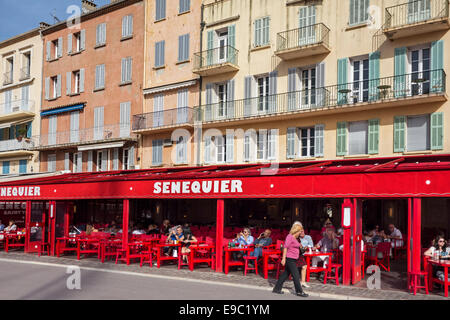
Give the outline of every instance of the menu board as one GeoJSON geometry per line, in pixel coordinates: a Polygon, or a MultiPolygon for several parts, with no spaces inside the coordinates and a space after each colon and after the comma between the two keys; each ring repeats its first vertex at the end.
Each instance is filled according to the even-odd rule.
{"type": "Polygon", "coordinates": [[[25,224],[26,202],[0,202],[0,219],[5,226],[8,226],[10,220],[14,220],[15,224],[20,228],[24,228],[25,224]]]}

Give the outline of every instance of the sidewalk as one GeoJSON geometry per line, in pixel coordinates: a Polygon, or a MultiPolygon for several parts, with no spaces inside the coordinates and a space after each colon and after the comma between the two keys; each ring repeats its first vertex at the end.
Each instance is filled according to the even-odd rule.
{"type": "MultiPolygon", "coordinates": [[[[37,254],[25,254],[22,252],[12,252],[6,253],[2,251],[0,254],[0,259],[19,261],[65,265],[72,265],[84,268],[108,270],[168,277],[175,279],[188,279],[209,282],[218,282],[231,285],[250,287],[257,287],[262,290],[271,290],[277,280],[272,278],[265,279],[260,275],[256,275],[252,272],[246,276],[243,275],[243,271],[233,271],[226,275],[223,273],[216,273],[206,266],[197,268],[192,272],[185,267],[181,270],[178,270],[176,265],[164,265],[159,269],[155,267],[150,268],[147,264],[141,268],[137,262],[133,263],[128,266],[122,263],[116,265],[113,261],[109,261],[102,263],[96,258],[92,257],[82,259],[78,261],[75,256],[55,257],[44,256],[38,257],[37,254]]],[[[311,288],[305,288],[305,292],[313,296],[332,299],[346,299],[389,300],[450,300],[442,295],[444,294],[435,290],[433,294],[426,295],[419,293],[415,296],[405,291],[383,290],[383,284],[381,290],[372,290],[365,288],[350,286],[337,286],[333,284],[323,284],[313,279],[309,284],[311,288]]],[[[292,281],[286,281],[284,287],[284,291],[293,290],[293,285],[292,281]]]]}

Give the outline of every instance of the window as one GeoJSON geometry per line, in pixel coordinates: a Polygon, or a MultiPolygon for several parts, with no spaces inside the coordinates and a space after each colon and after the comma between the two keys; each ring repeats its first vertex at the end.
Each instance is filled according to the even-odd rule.
{"type": "Polygon", "coordinates": [[[128,16],[124,16],[122,20],[122,38],[125,38],[132,37],[133,31],[133,16],[131,15],[126,15],[128,16]]]}
{"type": "Polygon", "coordinates": [[[181,136],[180,136],[177,142],[176,147],[176,163],[179,164],[186,163],[187,161],[187,153],[186,155],[187,149],[187,141],[185,137],[181,136]]]}
{"type": "Polygon", "coordinates": [[[31,52],[26,52],[22,54],[22,63],[21,76],[21,80],[27,79],[30,78],[31,62],[31,52]]]}
{"type": "Polygon", "coordinates": [[[316,42],[316,8],[313,4],[312,6],[307,6],[299,8],[299,45],[301,46],[311,44],[316,42]]]}
{"type": "Polygon", "coordinates": [[[408,7],[408,23],[416,23],[425,20],[429,19],[431,14],[430,10],[431,5],[431,1],[429,0],[409,0],[408,7]]]}
{"type": "Polygon", "coordinates": [[[186,12],[188,12],[190,9],[190,0],[179,0],[179,12],[180,14],[186,12]]]}
{"type": "Polygon", "coordinates": [[[407,116],[407,126],[406,149],[408,151],[419,151],[430,150],[430,115],[419,115],[415,116],[407,116]]]}
{"type": "Polygon", "coordinates": [[[353,25],[362,23],[368,20],[369,16],[368,12],[369,4],[369,0],[350,0],[350,14],[349,25],[353,25]]]}
{"type": "Polygon", "coordinates": [[[52,44],[54,56],[53,58],[56,59],[59,57],[59,42],[58,40],[54,40],[53,42],[52,40],[52,44]]]}
{"type": "Polygon", "coordinates": [[[216,86],[218,102],[217,107],[217,117],[220,118],[226,117],[226,113],[227,107],[226,109],[227,93],[227,85],[225,84],[217,84],[216,86]]]}
{"type": "Polygon", "coordinates": [[[363,102],[367,102],[369,98],[369,59],[364,59],[362,60],[353,60],[353,103],[363,102]]]}
{"type": "Polygon", "coordinates": [[[132,57],[122,58],[121,78],[121,82],[122,84],[129,83],[132,81],[132,57]]]}
{"type": "Polygon", "coordinates": [[[4,174],[5,175],[10,173],[10,161],[3,161],[2,164],[2,174],[4,174]]]}
{"type": "Polygon", "coordinates": [[[95,71],[95,90],[103,89],[105,86],[105,64],[100,64],[102,65],[97,65],[95,71]]]}
{"type": "Polygon", "coordinates": [[[156,166],[162,164],[162,160],[163,144],[163,140],[153,140],[152,143],[152,165],[156,166]]]}
{"type": "Polygon", "coordinates": [[[78,70],[73,72],[74,86],[74,92],[72,93],[80,93],[80,71],[78,70]]]}
{"type": "Polygon", "coordinates": [[[73,169],[72,171],[73,173],[82,172],[82,152],[78,152],[73,154],[73,169]]]}
{"type": "Polygon", "coordinates": [[[81,33],[79,32],[74,34],[73,33],[74,40],[74,44],[75,52],[79,52],[81,49],[81,33]]]}
{"type": "Polygon", "coordinates": [[[97,151],[97,161],[96,165],[97,167],[97,171],[107,171],[107,150],[99,150],[101,151],[97,151]]]}
{"type": "Polygon", "coordinates": [[[123,170],[129,170],[129,149],[127,148],[125,149],[123,149],[122,167],[123,170]]]}
{"type": "Polygon", "coordinates": [[[409,52],[410,69],[411,77],[411,95],[415,95],[428,94],[430,91],[430,70],[431,62],[430,47],[422,48],[421,49],[413,50],[409,52]]]}
{"type": "Polygon", "coordinates": [[[254,37],[254,47],[264,46],[265,45],[269,44],[269,26],[270,18],[268,17],[267,17],[255,20],[254,27],[254,32],[255,30],[254,37]]]}
{"type": "Polygon", "coordinates": [[[160,67],[164,66],[165,62],[165,56],[164,58],[165,52],[165,41],[160,41],[155,44],[155,67],[160,67]]]}
{"type": "Polygon", "coordinates": [[[348,126],[348,145],[349,143],[348,150],[349,150],[348,155],[353,155],[368,154],[368,121],[359,121],[357,122],[350,122],[348,126]]]}
{"type": "MultiPolygon", "coordinates": [[[[218,31],[217,35],[218,34],[217,38],[218,44],[217,46],[219,50],[218,55],[218,63],[222,63],[227,62],[228,54],[230,50],[228,48],[229,45],[228,40],[228,30],[225,31],[218,31]]],[[[213,55],[216,57],[217,53],[214,49],[213,55]]],[[[216,60],[214,57],[214,61],[216,60]]]]}
{"type": "Polygon", "coordinates": [[[27,160],[25,159],[23,160],[19,160],[19,172],[20,174],[27,173],[27,160]]]}
{"type": "Polygon", "coordinates": [[[55,172],[56,170],[56,154],[50,154],[48,155],[47,164],[47,171],[50,172],[55,172]]]}
{"type": "Polygon", "coordinates": [[[302,97],[302,107],[306,107],[317,104],[316,103],[316,68],[311,68],[313,69],[306,69],[301,71],[301,93],[300,93],[302,97]]]}
{"type": "Polygon", "coordinates": [[[4,80],[3,84],[6,85],[13,83],[14,64],[14,58],[12,57],[10,57],[6,59],[6,63],[5,68],[6,72],[4,74],[4,80]]]}
{"type": "MultiPolygon", "coordinates": [[[[256,146],[257,147],[256,152],[256,160],[274,160],[276,157],[277,144],[278,134],[278,129],[260,129],[257,135],[256,146]]],[[[245,144],[244,147],[245,150],[245,144]]]]}
{"type": "Polygon", "coordinates": [[[96,107],[98,108],[94,108],[94,140],[103,140],[104,138],[104,129],[103,131],[104,123],[104,107],[96,107]]]}
{"type": "Polygon", "coordinates": [[[189,38],[190,38],[189,34],[187,34],[185,35],[179,36],[179,42],[178,61],[180,62],[189,60],[189,38]]]}
{"type": "Polygon", "coordinates": [[[267,112],[268,111],[269,101],[268,97],[269,95],[269,78],[268,76],[265,76],[257,78],[257,87],[258,107],[258,112],[263,113],[267,112]]]}
{"type": "Polygon", "coordinates": [[[304,157],[318,157],[323,156],[324,130],[324,124],[320,124],[313,127],[297,128],[293,127],[287,128],[286,145],[286,159],[292,159],[304,157]]]}
{"type": "Polygon", "coordinates": [[[314,157],[315,155],[315,133],[314,128],[300,128],[299,130],[300,144],[300,156],[303,157],[314,157]]]}
{"type": "Polygon", "coordinates": [[[102,23],[102,24],[97,25],[96,30],[96,46],[100,46],[106,44],[106,23],[102,23]]]}
{"type": "Polygon", "coordinates": [[[51,98],[53,98],[53,99],[58,97],[58,85],[59,85],[58,81],[58,77],[56,76],[52,77],[51,78],[51,82],[52,86],[51,90],[52,90],[51,98]]]}
{"type": "Polygon", "coordinates": [[[166,0],[156,0],[156,13],[155,20],[158,21],[166,18],[166,0]]]}

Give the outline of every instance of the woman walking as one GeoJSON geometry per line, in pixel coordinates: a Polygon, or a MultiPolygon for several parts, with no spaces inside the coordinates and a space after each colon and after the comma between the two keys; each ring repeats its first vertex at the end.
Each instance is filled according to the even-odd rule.
{"type": "Polygon", "coordinates": [[[300,280],[299,271],[297,267],[297,261],[299,258],[301,243],[297,240],[301,233],[303,229],[300,225],[294,224],[291,229],[285,240],[281,264],[286,267],[284,271],[279,278],[272,292],[279,294],[283,294],[282,287],[283,283],[288,279],[289,275],[292,275],[295,287],[296,295],[303,297],[308,297],[308,294],[304,293],[301,285],[300,280]]]}

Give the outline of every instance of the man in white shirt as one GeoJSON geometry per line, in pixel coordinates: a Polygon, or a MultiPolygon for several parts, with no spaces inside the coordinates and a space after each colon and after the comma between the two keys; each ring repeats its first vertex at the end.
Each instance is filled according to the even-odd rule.
{"type": "Polygon", "coordinates": [[[397,247],[402,247],[403,245],[403,241],[402,234],[399,229],[395,228],[396,227],[392,224],[391,223],[388,227],[390,233],[386,238],[390,240],[392,248],[397,247]]]}

